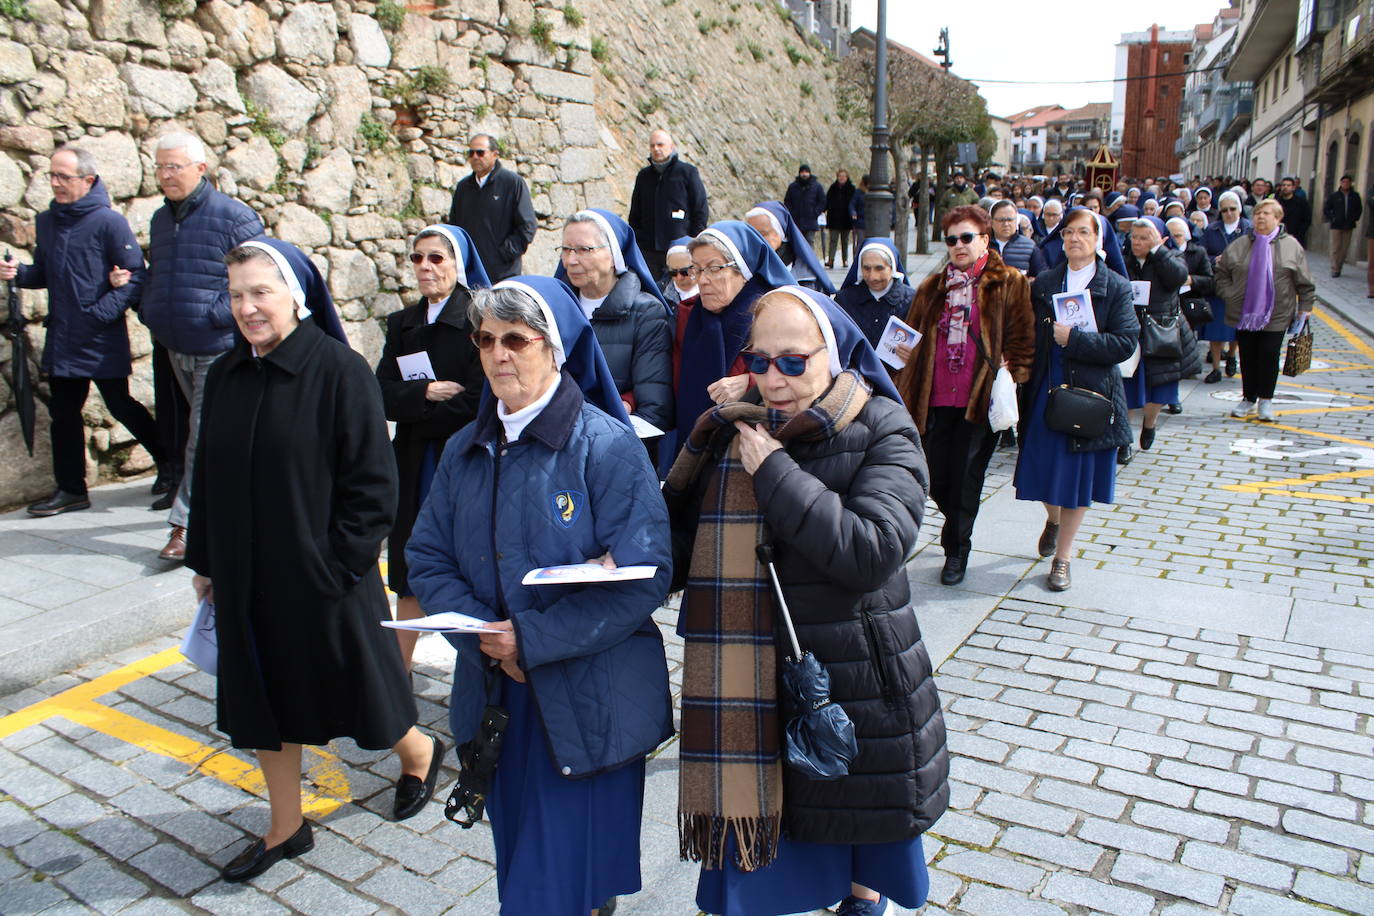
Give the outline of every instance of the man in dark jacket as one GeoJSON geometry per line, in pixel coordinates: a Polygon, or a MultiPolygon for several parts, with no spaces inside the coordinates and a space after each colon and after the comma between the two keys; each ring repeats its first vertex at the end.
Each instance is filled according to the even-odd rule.
{"type": "Polygon", "coordinates": [[[673,139],[666,130],[658,129],[651,133],[649,141],[649,163],[637,174],[627,221],[634,231],[638,245],[652,276],[660,282],[665,274],[667,252],[676,238],[697,236],[710,222],[707,192],[696,167],[682,161],[676,152],[673,139]]]}
{"type": "Polygon", "coordinates": [[[27,507],[30,515],[44,517],[90,507],[86,483],[86,441],[82,412],[92,379],[112,416],[129,430],[159,463],[163,464],[153,419],[145,407],[129,395],[130,349],[124,312],[137,298],[145,276],[142,253],[126,220],[113,210],[92,156],[84,149],[69,146],[60,148],[51,156],[49,178],[54,200],[36,219],[37,242],[32,265],[17,266],[12,262],[0,262],[0,278],[23,288],[45,288],[49,291],[42,369],[49,379],[52,459],[56,488],[52,495],[27,507]],[[112,269],[120,271],[118,289],[110,281],[112,269]]]}
{"type": "Polygon", "coordinates": [[[1341,177],[1338,189],[1327,197],[1323,209],[1323,218],[1331,225],[1331,277],[1339,277],[1349,249],[1352,233],[1358,226],[1363,210],[1360,197],[1353,189],[1353,177],[1347,173],[1341,177]]]}
{"type": "Polygon", "coordinates": [[[166,348],[176,380],[190,406],[184,469],[168,518],[172,529],[167,544],[158,556],[178,563],[185,558],[185,536],[205,377],[211,363],[234,344],[234,321],[230,308],[224,254],[241,243],[264,233],[262,223],[252,209],[211,187],[204,177],[206,166],[204,146],[195,135],[176,133],[162,137],[155,152],[156,175],[166,203],[152,215],[149,253],[150,269],[139,315],[157,340],[166,348]]]}
{"type": "Polygon", "coordinates": [[[1038,246],[1018,231],[1018,210],[1011,200],[999,200],[991,209],[993,232],[992,246],[1009,266],[1015,268],[1032,280],[1047,267],[1044,255],[1038,246]]]}
{"type": "Polygon", "coordinates": [[[455,185],[447,223],[462,227],[471,237],[489,277],[493,283],[522,273],[522,257],[534,238],[537,228],[530,192],[523,178],[514,171],[505,168],[499,163],[500,148],[498,140],[489,134],[476,134],[469,140],[467,153],[473,172],[455,185]]]}
{"type": "Polygon", "coordinates": [[[815,250],[815,241],[814,237],[818,227],[818,218],[825,210],[825,192],[820,183],[814,178],[808,165],[804,163],[799,166],[797,177],[788,187],[783,202],[808,243],[815,250]]]}
{"type": "Polygon", "coordinates": [[[1307,245],[1307,235],[1311,222],[1312,209],[1310,204],[1304,195],[1297,193],[1297,181],[1290,177],[1286,177],[1281,180],[1276,197],[1284,211],[1283,225],[1286,232],[1291,235],[1306,249],[1307,245]]]}

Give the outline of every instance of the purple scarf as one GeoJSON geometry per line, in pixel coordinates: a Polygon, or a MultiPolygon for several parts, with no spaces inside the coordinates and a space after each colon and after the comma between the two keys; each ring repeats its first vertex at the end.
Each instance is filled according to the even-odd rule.
{"type": "Polygon", "coordinates": [[[1242,313],[1237,329],[1247,331],[1263,331],[1271,321],[1275,300],[1275,292],[1272,257],[1272,242],[1280,232],[1277,226],[1274,231],[1266,236],[1254,231],[1242,313]]]}

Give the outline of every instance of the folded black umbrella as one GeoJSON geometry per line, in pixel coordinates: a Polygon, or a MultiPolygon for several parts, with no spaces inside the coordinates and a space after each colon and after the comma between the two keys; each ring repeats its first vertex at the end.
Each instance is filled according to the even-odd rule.
{"type": "Polygon", "coordinates": [[[788,635],[791,653],[784,658],[782,669],[783,685],[797,713],[785,726],[785,754],[787,765],[813,779],[835,779],[848,774],[850,763],[858,752],[855,730],[845,710],[830,698],[830,679],[827,671],[811,653],[801,650],[774,565],[771,545],[761,544],[755,549],[759,562],[767,568],[775,593],[779,615],[788,635]]]}
{"type": "MultiPolygon", "coordinates": [[[[8,284],[8,313],[4,335],[11,341],[12,347],[10,370],[11,374],[10,383],[15,396],[23,436],[29,455],[33,456],[35,421],[35,399],[29,367],[29,344],[25,329],[27,322],[23,314],[18,287],[12,279],[8,284]]],[[[7,263],[13,260],[12,254],[7,251],[5,257],[7,263]]]]}

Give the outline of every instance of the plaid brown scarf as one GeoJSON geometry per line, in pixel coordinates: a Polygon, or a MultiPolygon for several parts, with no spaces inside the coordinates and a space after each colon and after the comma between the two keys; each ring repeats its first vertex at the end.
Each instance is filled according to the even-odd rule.
{"type": "MultiPolygon", "coordinates": [[[[736,866],[745,873],[766,866],[775,858],[782,814],[781,725],[779,713],[774,629],[775,607],[766,571],[757,564],[754,547],[768,539],[749,475],[741,464],[738,435],[732,437],[727,452],[711,472],[703,497],[681,612],[685,647],[680,760],[679,836],[681,856],[715,870],[723,867],[728,837],[733,830],[736,866]]],[[[716,432],[738,420],[767,426],[779,441],[825,439],[850,424],[870,398],[868,385],[852,370],[840,374],[827,392],[808,409],[790,418],[759,405],[737,402],[716,407],[700,418],[665,482],[669,489],[687,493],[707,463],[707,447],[716,432]]]]}

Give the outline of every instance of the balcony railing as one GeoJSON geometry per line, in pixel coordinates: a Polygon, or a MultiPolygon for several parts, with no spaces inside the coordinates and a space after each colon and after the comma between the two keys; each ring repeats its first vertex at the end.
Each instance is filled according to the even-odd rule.
{"type": "Polygon", "coordinates": [[[1197,119],[1197,129],[1200,135],[1206,137],[1215,131],[1224,103],[1218,100],[1214,100],[1203,108],[1197,119]]]}
{"type": "Polygon", "coordinates": [[[1243,95],[1231,101],[1228,106],[1224,117],[1218,125],[1218,134],[1223,141],[1230,142],[1239,136],[1251,122],[1253,114],[1253,99],[1250,91],[1246,91],[1243,95]]]}

